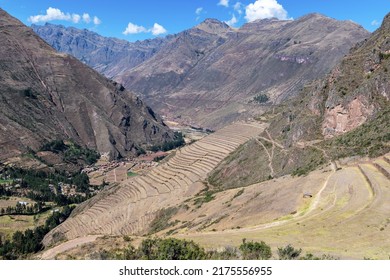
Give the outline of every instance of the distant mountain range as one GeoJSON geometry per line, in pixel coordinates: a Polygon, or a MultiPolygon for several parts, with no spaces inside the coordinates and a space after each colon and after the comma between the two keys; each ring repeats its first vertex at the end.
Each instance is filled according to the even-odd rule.
{"type": "Polygon", "coordinates": [[[337,63],[356,43],[368,37],[369,32],[351,21],[338,21],[319,14],[311,14],[295,20],[264,19],[248,23],[237,30],[215,19],[208,19],[193,28],[168,37],[132,43],[112,38],[105,38],[93,32],[49,24],[42,26],[32,25],[33,30],[57,50],[71,54],[103,74],[123,84],[140,96],[160,113],[183,122],[215,128],[241,118],[246,118],[263,111],[263,105],[253,101],[255,96],[266,95],[269,103],[278,103],[297,94],[304,84],[329,72],[337,63]]]}
{"type": "Polygon", "coordinates": [[[43,144],[55,140],[71,140],[78,144],[95,150],[112,158],[122,157],[132,155],[149,146],[174,139],[173,132],[162,122],[161,118],[148,107],[137,97],[128,91],[121,85],[102,76],[70,55],[57,52],[26,26],[0,9],[0,128],[0,160],[21,155],[32,150],[37,152],[43,144]]]}

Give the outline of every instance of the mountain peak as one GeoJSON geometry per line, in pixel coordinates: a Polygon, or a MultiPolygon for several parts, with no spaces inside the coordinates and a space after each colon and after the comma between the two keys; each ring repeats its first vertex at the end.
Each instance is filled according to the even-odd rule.
{"type": "Polygon", "coordinates": [[[390,31],[390,13],[389,13],[384,17],[381,27],[383,29],[389,29],[390,31]]]}
{"type": "Polygon", "coordinates": [[[195,27],[209,33],[224,33],[230,30],[230,27],[224,22],[222,22],[216,19],[210,18],[206,18],[204,21],[195,27]]]}
{"type": "Polygon", "coordinates": [[[302,19],[315,19],[326,18],[330,18],[320,13],[310,13],[305,15],[299,18],[302,19]]]}

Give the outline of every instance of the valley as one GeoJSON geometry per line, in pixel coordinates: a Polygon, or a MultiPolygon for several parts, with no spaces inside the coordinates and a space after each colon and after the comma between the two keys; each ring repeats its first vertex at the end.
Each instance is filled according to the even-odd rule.
{"type": "MultiPolygon", "coordinates": [[[[212,191],[203,189],[208,185],[200,181],[192,185],[191,192],[187,189],[184,195],[167,197],[161,193],[178,193],[174,190],[176,182],[170,183],[168,170],[162,166],[144,178],[140,177],[138,183],[133,178],[126,186],[140,192],[130,202],[139,210],[141,201],[146,199],[149,212],[153,204],[147,196],[152,192],[146,187],[154,184],[157,188],[160,210],[157,218],[149,217],[135,223],[130,228],[122,228],[112,233],[100,228],[87,232],[88,223],[81,227],[71,219],[59,228],[70,237],[70,241],[52,248],[37,258],[63,258],[71,255],[82,258],[91,253],[99,255],[98,248],[105,248],[104,244],[116,236],[129,235],[138,243],[144,238],[133,233],[153,233],[160,237],[170,237],[193,240],[208,250],[223,248],[229,246],[238,247],[243,240],[264,241],[274,249],[291,244],[315,255],[325,254],[335,258],[348,259],[386,259],[390,245],[388,240],[390,207],[387,203],[390,197],[390,154],[376,159],[340,161],[322,167],[306,176],[292,177],[290,175],[245,187],[221,191],[212,191]],[[163,220],[163,224],[156,227],[158,219],[163,220]],[[84,233],[75,230],[85,229],[84,233]],[[141,186],[146,181],[150,184],[141,186]],[[161,174],[157,178],[154,174],[161,174]],[[74,235],[68,234],[75,231],[74,235]]],[[[79,216],[84,222],[110,204],[108,201],[105,205],[101,204],[101,210],[95,207],[91,207],[79,216]]],[[[191,160],[183,161],[180,156],[177,160],[171,159],[166,163],[167,167],[172,166],[179,161],[182,170],[189,170],[191,160]]],[[[195,151],[199,146],[193,144],[183,149],[182,154],[189,150],[195,151]]],[[[109,227],[115,230],[117,222],[112,222],[109,227]]],[[[112,197],[118,203],[123,195],[112,197]]],[[[117,237],[116,246],[123,243],[117,237]]],[[[195,168],[195,172],[202,173],[201,169],[195,168]]],[[[55,235],[56,229],[51,234],[55,235]]]]}
{"type": "MultiPolygon", "coordinates": [[[[338,20],[316,13],[288,19],[266,18],[249,21],[238,28],[216,19],[206,19],[179,33],[133,42],[101,36],[90,30],[51,24],[27,26],[0,8],[0,125],[0,259],[158,259],[162,258],[229,259],[284,259],[388,259],[390,255],[390,64],[390,13],[372,34],[352,21],[338,20]],[[290,246],[297,248],[295,257],[283,254],[290,246]],[[190,251],[174,258],[170,253],[184,249],[190,251]],[[262,247],[266,252],[250,252],[252,246],[262,247]]],[[[141,32],[154,34],[157,30],[134,26],[141,32]]]]}
{"type": "Polygon", "coordinates": [[[151,221],[155,218],[158,210],[179,204],[197,193],[204,188],[202,181],[206,179],[207,174],[225,157],[240,145],[264,130],[265,124],[233,124],[194,143],[181,149],[167,162],[158,166],[145,175],[132,177],[120,184],[115,185],[100,193],[91,200],[81,205],[75,210],[70,218],[44,238],[43,242],[46,246],[62,240],[73,239],[77,237],[92,234],[132,234],[146,232],[151,221]]]}

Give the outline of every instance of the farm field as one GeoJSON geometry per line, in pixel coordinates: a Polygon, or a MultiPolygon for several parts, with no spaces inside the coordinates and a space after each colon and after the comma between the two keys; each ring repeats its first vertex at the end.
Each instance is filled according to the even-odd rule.
{"type": "Polygon", "coordinates": [[[6,209],[8,206],[13,207],[19,202],[24,202],[29,203],[29,205],[36,203],[30,199],[22,197],[8,197],[7,199],[3,197],[4,198],[0,197],[0,210],[2,209],[6,209]]]}
{"type": "Polygon", "coordinates": [[[7,238],[11,238],[13,234],[17,231],[23,232],[28,229],[33,229],[38,226],[44,225],[48,217],[52,214],[52,209],[47,211],[39,214],[33,215],[6,215],[0,216],[0,235],[4,236],[7,238]]]}

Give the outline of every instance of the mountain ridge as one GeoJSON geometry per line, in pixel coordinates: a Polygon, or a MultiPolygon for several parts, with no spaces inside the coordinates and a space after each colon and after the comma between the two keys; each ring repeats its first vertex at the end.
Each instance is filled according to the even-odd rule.
{"type": "MultiPolygon", "coordinates": [[[[214,19],[209,19],[190,29],[162,39],[163,43],[155,48],[152,56],[145,55],[143,61],[134,66],[121,65],[120,68],[102,71],[131,89],[154,107],[159,113],[177,121],[209,127],[221,127],[225,124],[238,119],[245,119],[260,111],[264,111],[266,107],[253,103],[253,98],[260,94],[267,94],[272,103],[279,103],[296,94],[305,83],[327,73],[356,43],[367,37],[369,33],[359,25],[335,20],[319,14],[311,14],[295,20],[284,20],[267,19],[248,23],[237,29],[231,28],[224,23],[214,19]]],[[[45,38],[42,28],[34,28],[36,32],[45,38]]],[[[47,41],[52,42],[53,38],[48,37],[47,41]]]]}

